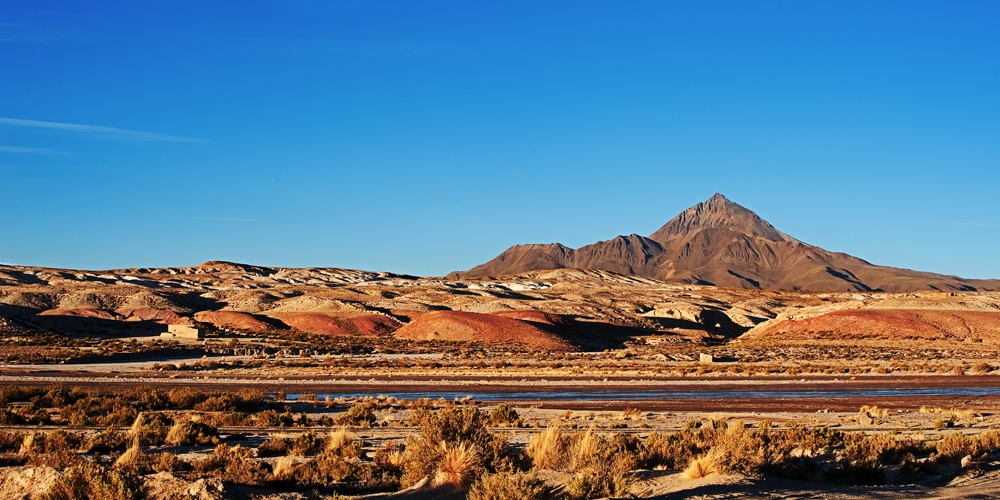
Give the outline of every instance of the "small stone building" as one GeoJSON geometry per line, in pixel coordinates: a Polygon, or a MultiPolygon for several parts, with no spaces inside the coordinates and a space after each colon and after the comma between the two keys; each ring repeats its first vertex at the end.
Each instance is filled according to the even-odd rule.
{"type": "Polygon", "coordinates": [[[192,325],[174,324],[167,325],[167,332],[161,334],[161,337],[165,338],[184,339],[200,339],[204,338],[202,330],[192,325]]]}

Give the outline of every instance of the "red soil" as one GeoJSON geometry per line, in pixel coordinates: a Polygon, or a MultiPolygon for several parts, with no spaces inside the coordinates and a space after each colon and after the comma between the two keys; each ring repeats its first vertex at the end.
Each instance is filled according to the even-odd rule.
{"type": "Polygon", "coordinates": [[[290,312],[288,313],[277,313],[272,316],[280,320],[294,329],[310,333],[329,335],[376,335],[393,332],[401,324],[394,319],[387,316],[372,314],[365,314],[345,316],[337,316],[324,313],[310,312],[290,312]]]}
{"type": "Polygon", "coordinates": [[[211,324],[219,328],[228,328],[253,332],[265,332],[273,329],[272,326],[248,313],[236,311],[200,311],[193,316],[196,321],[211,324]]]}
{"type": "Polygon", "coordinates": [[[568,342],[527,322],[508,318],[499,315],[454,311],[433,311],[421,315],[405,326],[396,331],[397,338],[422,340],[478,341],[499,344],[508,344],[514,342],[532,346],[542,349],[559,350],[566,350],[572,347],[568,342]]]}
{"type": "Polygon", "coordinates": [[[91,308],[83,308],[61,309],[56,308],[43,311],[37,314],[40,316],[66,316],[88,318],[92,318],[115,321],[122,319],[119,315],[113,312],[101,309],[91,308]]]}
{"type": "Polygon", "coordinates": [[[898,309],[865,309],[861,310],[842,310],[800,320],[785,320],[756,335],[789,339],[942,339],[963,340],[967,338],[1000,341],[1000,312],[952,310],[898,309]]]}
{"type": "Polygon", "coordinates": [[[495,313],[495,315],[507,318],[534,323],[538,323],[550,325],[554,325],[564,323],[564,320],[558,316],[537,311],[531,310],[520,310],[516,311],[507,311],[495,313]]]}
{"type": "Polygon", "coordinates": [[[188,323],[187,319],[180,316],[174,311],[150,308],[136,308],[134,309],[121,309],[116,311],[123,316],[125,321],[153,321],[166,324],[179,324],[188,323]]]}

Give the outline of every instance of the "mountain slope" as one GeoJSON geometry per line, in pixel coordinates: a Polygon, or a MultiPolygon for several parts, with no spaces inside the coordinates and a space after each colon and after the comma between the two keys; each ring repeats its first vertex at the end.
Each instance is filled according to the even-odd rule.
{"type": "Polygon", "coordinates": [[[719,193],[680,213],[648,237],[633,234],[572,249],[560,244],[520,245],[510,248],[491,261],[465,272],[453,273],[453,277],[469,278],[520,273],[534,270],[564,268],[592,268],[676,282],[706,284],[737,288],[782,289],[814,291],[887,291],[1000,289],[1000,280],[967,280],[956,277],[875,265],[847,254],[831,252],[802,242],[780,231],[753,212],[729,200],[719,193]]]}

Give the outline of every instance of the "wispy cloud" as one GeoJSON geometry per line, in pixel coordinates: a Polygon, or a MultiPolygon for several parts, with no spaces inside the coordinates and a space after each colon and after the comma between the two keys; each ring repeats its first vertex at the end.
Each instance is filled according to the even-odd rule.
{"type": "Polygon", "coordinates": [[[83,134],[113,139],[143,142],[205,142],[204,140],[153,132],[138,131],[113,127],[70,123],[20,119],[0,117],[0,125],[25,128],[30,128],[62,131],[83,134]]]}
{"type": "Polygon", "coordinates": [[[23,147],[17,146],[0,145],[0,153],[30,154],[60,154],[59,151],[46,148],[23,147]]]}

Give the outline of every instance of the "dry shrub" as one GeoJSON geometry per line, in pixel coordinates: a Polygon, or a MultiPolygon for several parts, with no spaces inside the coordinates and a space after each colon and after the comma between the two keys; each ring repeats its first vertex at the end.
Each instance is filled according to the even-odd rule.
{"type": "Polygon", "coordinates": [[[511,458],[507,451],[506,439],[489,431],[488,424],[488,416],[476,407],[449,405],[436,412],[423,408],[417,408],[410,420],[411,424],[421,428],[419,436],[409,438],[406,448],[402,486],[409,486],[435,473],[442,458],[441,442],[453,447],[464,443],[466,447],[474,447],[479,458],[480,469],[490,472],[494,472],[503,467],[509,467],[511,458]]]}
{"type": "Polygon", "coordinates": [[[127,469],[135,471],[139,470],[141,462],[146,458],[139,445],[138,441],[136,439],[127,450],[118,457],[114,464],[114,468],[119,469],[127,469]]]}
{"type": "Polygon", "coordinates": [[[295,456],[304,457],[316,451],[320,446],[320,442],[313,431],[307,431],[296,436],[292,441],[289,451],[290,454],[295,456]]]}
{"type": "Polygon", "coordinates": [[[488,474],[481,477],[473,484],[467,495],[467,500],[549,500],[555,497],[552,492],[543,482],[532,475],[524,473],[514,473],[502,472],[495,474],[488,474]]]}
{"type": "Polygon", "coordinates": [[[978,450],[975,450],[973,439],[960,433],[953,433],[945,436],[937,444],[936,448],[937,452],[936,457],[936,461],[950,464],[959,463],[964,456],[968,455],[972,455],[978,450]]]}
{"type": "Polygon", "coordinates": [[[41,500],[77,500],[81,499],[96,500],[130,500],[142,498],[142,480],[135,475],[127,471],[115,469],[107,469],[92,461],[85,461],[68,469],[62,474],[58,478],[47,491],[38,497],[41,500]]]}
{"type": "Polygon", "coordinates": [[[683,472],[684,476],[688,479],[694,480],[703,478],[713,474],[719,474],[723,472],[722,463],[722,456],[720,451],[712,450],[707,453],[691,459],[688,465],[683,472]]]}
{"type": "Polygon", "coordinates": [[[166,443],[177,446],[217,444],[219,442],[217,428],[199,421],[189,420],[183,420],[175,423],[166,436],[166,443]]]}
{"type": "Polygon", "coordinates": [[[908,453],[915,454],[920,454],[925,451],[922,443],[909,439],[902,439],[890,434],[877,434],[867,435],[863,433],[845,435],[844,448],[840,458],[854,466],[861,466],[873,468],[880,468],[885,465],[898,465],[908,453]]]}
{"type": "Polygon", "coordinates": [[[624,419],[639,420],[643,418],[642,412],[638,409],[633,407],[627,407],[622,412],[622,418],[624,419]]]}
{"type": "Polygon", "coordinates": [[[130,428],[129,433],[129,437],[134,439],[140,436],[143,427],[146,421],[145,413],[139,413],[133,422],[130,428]]]}
{"type": "Polygon", "coordinates": [[[513,408],[506,404],[500,404],[490,413],[489,422],[491,426],[521,427],[522,423],[520,416],[513,408]]]}
{"type": "Polygon", "coordinates": [[[149,460],[149,467],[154,472],[171,472],[171,473],[183,470],[187,468],[188,464],[179,458],[175,454],[168,452],[162,452],[151,456],[149,460]]]}
{"type": "Polygon", "coordinates": [[[578,471],[586,467],[593,459],[597,455],[600,444],[600,440],[594,432],[595,427],[593,426],[583,433],[572,437],[572,454],[570,469],[574,471],[578,471]]]}
{"type": "Polygon", "coordinates": [[[239,484],[260,485],[268,478],[268,474],[263,468],[262,464],[253,458],[251,450],[240,446],[231,447],[224,444],[218,444],[213,455],[196,461],[191,464],[197,476],[206,476],[217,477],[223,480],[239,484]]]}
{"type": "Polygon", "coordinates": [[[344,426],[369,427],[376,423],[377,419],[370,405],[366,403],[357,403],[349,408],[347,412],[339,416],[334,420],[336,425],[344,426]]]}
{"type": "Polygon", "coordinates": [[[631,487],[630,481],[625,476],[609,476],[597,474],[590,472],[580,472],[575,475],[573,479],[568,482],[565,489],[565,497],[569,500],[581,500],[626,495],[631,487]]]}
{"type": "Polygon", "coordinates": [[[444,442],[440,443],[441,455],[433,481],[434,485],[448,485],[460,488],[464,488],[470,484],[475,473],[481,470],[480,457],[474,445],[467,445],[467,443],[460,443],[456,445],[444,442]]]}
{"type": "Polygon", "coordinates": [[[395,443],[389,442],[383,447],[375,451],[373,458],[374,463],[380,468],[386,470],[393,470],[398,471],[402,469],[405,459],[405,454],[401,446],[395,443]]]}
{"type": "Polygon", "coordinates": [[[56,468],[64,468],[79,462],[81,458],[77,453],[84,444],[83,434],[77,433],[72,433],[62,430],[58,430],[50,433],[36,432],[25,435],[18,453],[19,457],[27,460],[28,464],[36,466],[48,466],[56,468]]]}
{"type": "Polygon", "coordinates": [[[356,436],[344,427],[338,429],[330,432],[326,439],[325,448],[328,452],[337,453],[341,451],[346,446],[356,439],[356,436]]]}
{"type": "Polygon", "coordinates": [[[885,418],[889,416],[889,409],[881,408],[875,405],[863,405],[858,412],[863,413],[867,413],[872,416],[875,416],[885,418]]]}
{"type": "Polygon", "coordinates": [[[277,480],[287,480],[293,478],[294,470],[297,464],[296,458],[289,456],[284,456],[276,460],[272,465],[272,476],[277,480]]]}
{"type": "Polygon", "coordinates": [[[257,447],[258,455],[262,457],[281,456],[287,454],[290,444],[290,440],[286,438],[276,435],[271,435],[262,443],[257,447]]]}
{"type": "Polygon", "coordinates": [[[569,442],[566,436],[563,435],[559,426],[555,424],[550,424],[544,431],[536,435],[532,438],[527,446],[526,451],[533,463],[535,468],[540,469],[557,469],[562,467],[566,460],[566,453],[569,442]]]}

